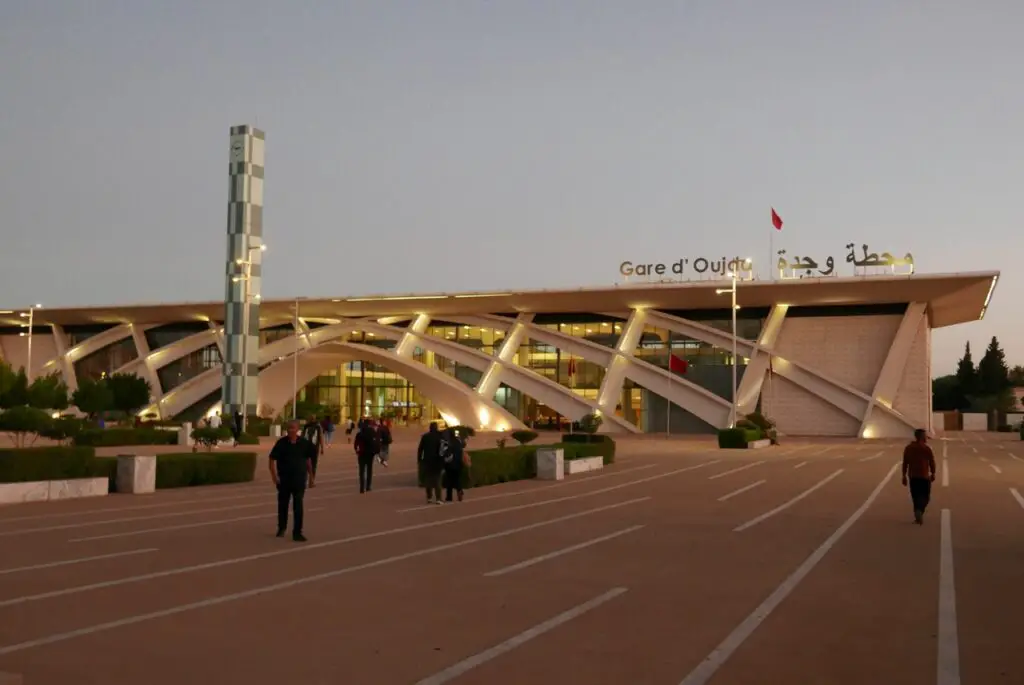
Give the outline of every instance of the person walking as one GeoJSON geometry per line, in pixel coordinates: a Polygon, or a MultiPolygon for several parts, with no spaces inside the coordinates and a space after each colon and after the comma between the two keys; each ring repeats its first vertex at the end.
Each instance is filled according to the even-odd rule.
{"type": "Polygon", "coordinates": [[[453,489],[457,492],[458,501],[463,501],[464,493],[462,485],[463,471],[464,466],[469,466],[469,458],[462,441],[453,428],[447,428],[442,438],[441,451],[443,456],[444,480],[446,491],[445,502],[453,502],[453,489]]]}
{"type": "Polygon", "coordinates": [[[377,433],[371,422],[367,421],[362,424],[354,440],[354,448],[357,455],[359,482],[359,490],[361,494],[372,490],[373,463],[380,450],[377,433]]]}
{"type": "Polygon", "coordinates": [[[383,467],[388,467],[388,463],[390,451],[390,446],[393,440],[391,430],[386,420],[382,419],[379,425],[378,433],[380,444],[380,460],[383,467]]]}
{"type": "Polygon", "coordinates": [[[336,426],[329,414],[324,416],[321,422],[324,436],[324,443],[325,449],[330,447],[332,444],[336,426]]]}
{"type": "Polygon", "coordinates": [[[302,437],[311,443],[314,448],[312,459],[312,467],[314,475],[317,471],[318,461],[324,450],[324,433],[321,425],[317,422],[316,417],[311,415],[302,430],[302,437]]]}
{"type": "Polygon", "coordinates": [[[905,446],[902,465],[902,486],[908,486],[914,509],[914,522],[919,525],[923,524],[923,516],[930,501],[931,487],[935,479],[936,469],[935,457],[931,449],[927,444],[927,435],[924,429],[916,429],[914,435],[914,441],[905,446]]]}
{"type": "Polygon", "coordinates": [[[352,442],[352,435],[355,428],[355,424],[353,420],[349,418],[346,423],[345,433],[347,442],[350,443],[352,442]]]}
{"type": "Polygon", "coordinates": [[[306,487],[315,488],[315,476],[313,464],[314,446],[300,435],[299,421],[290,421],[287,427],[287,434],[276,442],[269,455],[269,469],[272,480],[278,491],[278,516],[277,537],[283,537],[288,525],[288,510],[290,502],[293,509],[293,519],[292,536],[294,541],[303,543],[307,540],[303,534],[304,512],[303,502],[306,487]]]}
{"type": "Polygon", "coordinates": [[[441,454],[441,443],[442,437],[439,431],[437,422],[430,422],[428,431],[421,436],[417,452],[417,459],[426,491],[427,504],[442,505],[441,492],[441,484],[443,465],[441,454]]]}

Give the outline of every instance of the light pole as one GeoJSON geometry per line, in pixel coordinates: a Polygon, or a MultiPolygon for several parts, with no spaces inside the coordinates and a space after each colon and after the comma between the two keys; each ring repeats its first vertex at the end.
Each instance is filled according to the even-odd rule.
{"type": "Polygon", "coordinates": [[[241,405],[241,433],[245,431],[247,420],[247,404],[248,364],[249,311],[250,303],[260,301],[261,295],[250,296],[251,270],[253,265],[252,253],[256,251],[266,251],[266,244],[261,244],[257,246],[249,246],[247,258],[236,260],[236,264],[243,268],[243,275],[234,277],[233,282],[243,282],[243,309],[242,364],[241,405]]]}
{"type": "Polygon", "coordinates": [[[736,264],[735,268],[728,275],[731,280],[731,287],[727,289],[717,289],[715,294],[731,294],[731,300],[732,354],[732,371],[730,427],[734,428],[737,421],[737,357],[738,353],[737,336],[737,289],[739,277],[738,273],[741,269],[749,271],[752,266],[752,260],[748,258],[740,264],[736,264]]]}
{"type": "Polygon", "coordinates": [[[28,319],[28,324],[22,324],[22,328],[27,326],[27,333],[23,332],[19,335],[27,337],[27,348],[26,377],[30,385],[32,381],[32,342],[34,318],[34,310],[43,308],[41,304],[36,304],[31,306],[27,312],[20,312],[19,316],[28,319]]]}
{"type": "Polygon", "coordinates": [[[294,301],[294,318],[293,322],[295,341],[293,355],[293,368],[292,419],[297,421],[298,367],[298,360],[301,345],[299,307],[300,300],[305,298],[296,297],[294,301]]]}

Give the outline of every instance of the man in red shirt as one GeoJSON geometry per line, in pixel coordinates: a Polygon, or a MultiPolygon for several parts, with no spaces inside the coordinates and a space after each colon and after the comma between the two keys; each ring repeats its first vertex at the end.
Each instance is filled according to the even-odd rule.
{"type": "Polygon", "coordinates": [[[917,429],[914,434],[915,440],[905,447],[902,466],[902,484],[909,487],[914,509],[914,521],[919,525],[923,523],[923,514],[929,503],[932,483],[935,479],[936,467],[934,455],[927,443],[926,431],[922,429],[917,429]]]}

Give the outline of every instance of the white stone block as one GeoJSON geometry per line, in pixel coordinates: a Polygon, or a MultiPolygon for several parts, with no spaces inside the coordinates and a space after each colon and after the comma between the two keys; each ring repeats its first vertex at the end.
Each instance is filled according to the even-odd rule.
{"type": "Polygon", "coordinates": [[[49,487],[48,500],[58,500],[99,496],[106,496],[109,492],[109,480],[105,478],[88,478],[84,479],[59,480],[49,481],[49,487]]]}
{"type": "Polygon", "coordinates": [[[280,424],[273,424],[270,428],[270,437],[275,438],[280,438],[282,434],[282,428],[280,424]]]}
{"type": "Polygon", "coordinates": [[[941,412],[933,412],[932,417],[932,432],[935,433],[945,432],[945,414],[941,412]]]}
{"type": "Polygon", "coordinates": [[[48,482],[43,481],[39,482],[30,482],[8,483],[0,484],[0,503],[5,504],[24,503],[29,502],[46,501],[49,496],[49,486],[48,482]]]}
{"type": "Polygon", "coordinates": [[[156,492],[156,456],[150,456],[120,455],[117,461],[116,490],[120,493],[143,494],[156,492]]]}
{"type": "Polygon", "coordinates": [[[194,443],[192,436],[193,427],[191,422],[184,422],[178,432],[178,445],[181,446],[191,447],[194,443]]]}
{"type": "Polygon", "coordinates": [[[602,469],[604,465],[603,457],[595,457],[583,458],[565,461],[565,467],[566,473],[570,475],[602,469]]]}
{"type": "Polygon", "coordinates": [[[565,473],[564,451],[560,448],[539,448],[536,453],[537,463],[537,478],[540,480],[553,480],[558,481],[564,479],[565,473]]]}
{"type": "Polygon", "coordinates": [[[983,413],[965,413],[962,415],[963,423],[963,431],[979,431],[983,432],[988,430],[988,416],[983,413]]]}
{"type": "Polygon", "coordinates": [[[771,446],[771,439],[762,439],[746,443],[749,450],[750,449],[757,449],[769,447],[771,446]]]}

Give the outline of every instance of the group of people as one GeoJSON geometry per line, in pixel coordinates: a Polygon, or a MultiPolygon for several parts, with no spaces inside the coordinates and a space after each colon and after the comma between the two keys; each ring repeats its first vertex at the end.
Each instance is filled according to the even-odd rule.
{"type": "MultiPolygon", "coordinates": [[[[299,542],[307,541],[303,534],[303,501],[306,488],[314,488],[319,459],[330,444],[333,433],[333,422],[329,431],[314,415],[303,425],[297,419],[288,423],[285,435],[274,444],[269,456],[269,469],[272,481],[278,492],[278,520],[277,537],[283,537],[287,528],[289,507],[293,513],[292,539],[299,542]]],[[[387,467],[393,438],[390,427],[385,421],[361,419],[358,424],[346,429],[346,434],[351,435],[352,427],[356,429],[353,444],[357,457],[360,494],[371,491],[374,461],[387,467]]],[[[436,423],[432,427],[436,431],[436,423]]]]}
{"type": "Polygon", "coordinates": [[[437,423],[432,421],[427,432],[421,437],[417,451],[417,458],[425,483],[427,504],[442,505],[441,492],[443,483],[446,491],[445,501],[453,502],[453,490],[457,495],[458,501],[463,501],[464,495],[463,483],[466,476],[465,472],[472,465],[463,440],[451,427],[441,432],[437,423]]]}

